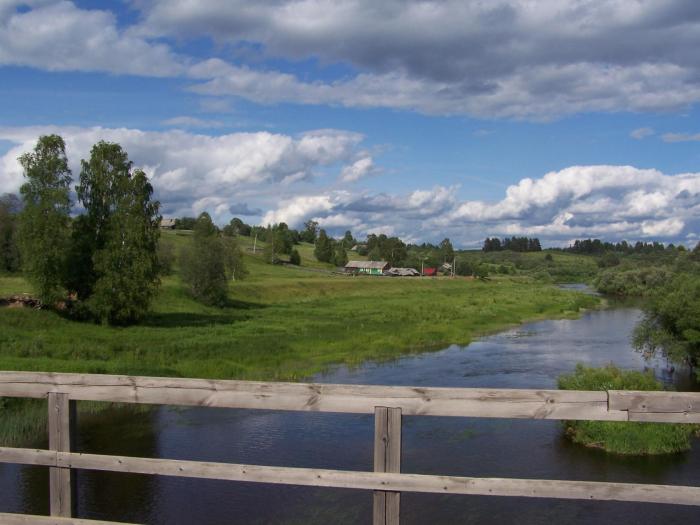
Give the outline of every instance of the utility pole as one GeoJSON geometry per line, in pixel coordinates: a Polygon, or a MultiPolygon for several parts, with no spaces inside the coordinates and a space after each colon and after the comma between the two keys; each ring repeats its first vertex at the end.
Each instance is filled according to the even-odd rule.
{"type": "Polygon", "coordinates": [[[258,234],[258,232],[256,231],[254,240],[253,253],[254,255],[256,252],[256,246],[258,234]]]}

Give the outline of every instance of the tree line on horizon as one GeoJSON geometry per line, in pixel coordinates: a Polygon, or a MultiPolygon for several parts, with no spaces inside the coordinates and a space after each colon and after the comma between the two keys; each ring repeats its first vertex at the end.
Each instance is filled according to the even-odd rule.
{"type": "Polygon", "coordinates": [[[539,238],[518,237],[512,236],[514,237],[501,239],[495,237],[491,238],[487,237],[482,246],[482,251],[486,252],[501,251],[507,250],[517,252],[537,252],[542,251],[542,247],[539,238]]]}
{"type": "Polygon", "coordinates": [[[648,242],[638,241],[633,244],[623,240],[615,243],[601,240],[602,239],[592,239],[587,239],[575,240],[571,245],[561,250],[573,253],[588,254],[603,254],[607,252],[615,252],[623,254],[642,253],[649,254],[675,250],[684,251],[687,249],[681,243],[677,246],[672,243],[666,244],[656,241],[648,242]]]}

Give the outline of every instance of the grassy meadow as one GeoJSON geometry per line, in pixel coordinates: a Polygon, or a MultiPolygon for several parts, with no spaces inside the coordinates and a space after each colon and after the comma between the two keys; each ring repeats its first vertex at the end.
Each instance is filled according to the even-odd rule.
{"type": "MultiPolygon", "coordinates": [[[[331,274],[333,267],[314,260],[312,244],[297,246],[302,258],[302,268],[267,265],[261,260],[262,250],[252,254],[252,239],[240,238],[249,274],[245,280],[230,283],[230,305],[224,308],[206,307],[190,299],[176,272],[164,278],[152,312],[142,324],[129,327],[112,327],[71,320],[56,311],[19,308],[0,308],[0,369],[138,374],[142,375],[273,380],[295,380],[309,376],[334,364],[358,364],[366,360],[386,360],[407,353],[438,349],[452,343],[467,344],[476,336],[532,319],[576,316],[581,309],[595,307],[599,299],[553,287],[524,276],[500,276],[484,281],[455,278],[398,278],[352,277],[331,274]]],[[[0,297],[21,292],[31,292],[27,283],[19,276],[0,276],[0,297]]],[[[162,241],[172,243],[176,251],[191,239],[187,232],[164,232],[162,241]]]]}

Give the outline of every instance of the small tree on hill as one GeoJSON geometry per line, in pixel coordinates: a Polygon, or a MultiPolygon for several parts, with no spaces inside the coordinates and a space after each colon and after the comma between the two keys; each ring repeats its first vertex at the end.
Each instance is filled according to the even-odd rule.
{"type": "Polygon", "coordinates": [[[41,136],[32,152],[22,155],[19,159],[26,181],[20,189],[24,205],[19,221],[19,239],[24,272],[34,287],[39,298],[45,302],[52,302],[60,297],[65,269],[66,254],[69,240],[70,206],[69,187],[72,180],[65,151],[65,144],[62,138],[56,135],[41,136]]]}
{"type": "Polygon", "coordinates": [[[323,262],[331,262],[334,256],[333,245],[333,241],[327,235],[324,229],[321,229],[316,240],[314,254],[318,261],[323,262]]]}
{"type": "Polygon", "coordinates": [[[290,255],[290,261],[289,259],[290,264],[296,265],[299,266],[301,265],[301,257],[298,251],[299,250],[293,249],[290,255]]]}
{"type": "Polygon", "coordinates": [[[333,260],[334,265],[338,267],[344,267],[348,262],[348,258],[347,253],[343,245],[344,244],[339,243],[336,248],[333,260]]]}
{"type": "Polygon", "coordinates": [[[304,242],[315,243],[317,238],[318,232],[318,222],[311,220],[309,220],[304,223],[304,229],[300,235],[300,240],[304,242]]]}
{"type": "Polygon", "coordinates": [[[219,238],[224,247],[224,259],[227,278],[234,280],[242,280],[249,274],[243,258],[243,253],[238,244],[233,238],[219,238]]]}
{"type": "Polygon", "coordinates": [[[343,246],[346,250],[350,250],[352,248],[356,245],[356,241],[353,236],[350,230],[346,231],[343,238],[341,242],[343,246]]]}
{"type": "Polygon", "coordinates": [[[226,271],[226,253],[217,231],[209,215],[205,212],[200,215],[195,223],[192,243],[183,249],[181,257],[181,265],[182,277],[188,288],[190,293],[196,300],[209,305],[223,306],[227,302],[228,285],[226,271]]]}
{"type": "Polygon", "coordinates": [[[448,238],[444,238],[441,242],[439,246],[440,255],[443,262],[451,262],[454,257],[454,250],[451,242],[448,238]]]}

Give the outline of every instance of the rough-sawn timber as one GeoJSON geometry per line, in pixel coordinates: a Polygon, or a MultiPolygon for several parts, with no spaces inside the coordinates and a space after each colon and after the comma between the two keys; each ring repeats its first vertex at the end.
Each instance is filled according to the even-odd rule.
{"type": "MultiPolygon", "coordinates": [[[[469,417],[620,421],[628,421],[630,412],[625,405],[609,405],[609,395],[617,396],[617,392],[590,391],[441,388],[400,386],[340,385],[216,380],[24,372],[0,372],[0,396],[44,398],[50,393],[65,393],[73,400],[83,400],[257,409],[359,413],[373,413],[376,406],[398,407],[404,416],[421,415],[469,417]]],[[[695,401],[687,411],[687,401],[684,397],[676,410],[658,410],[661,422],[700,422],[699,401],[695,401]]],[[[656,411],[647,410],[645,421],[655,421],[656,411]]],[[[650,392],[633,392],[640,399],[646,399],[650,392]]]]}
{"type": "Polygon", "coordinates": [[[17,463],[46,466],[181,477],[339,488],[407,492],[570,499],[629,501],[653,503],[669,503],[696,506],[700,506],[700,487],[578,481],[499,478],[482,478],[379,472],[366,472],[237,464],[113,456],[12,448],[0,448],[0,462],[17,463]]]}

